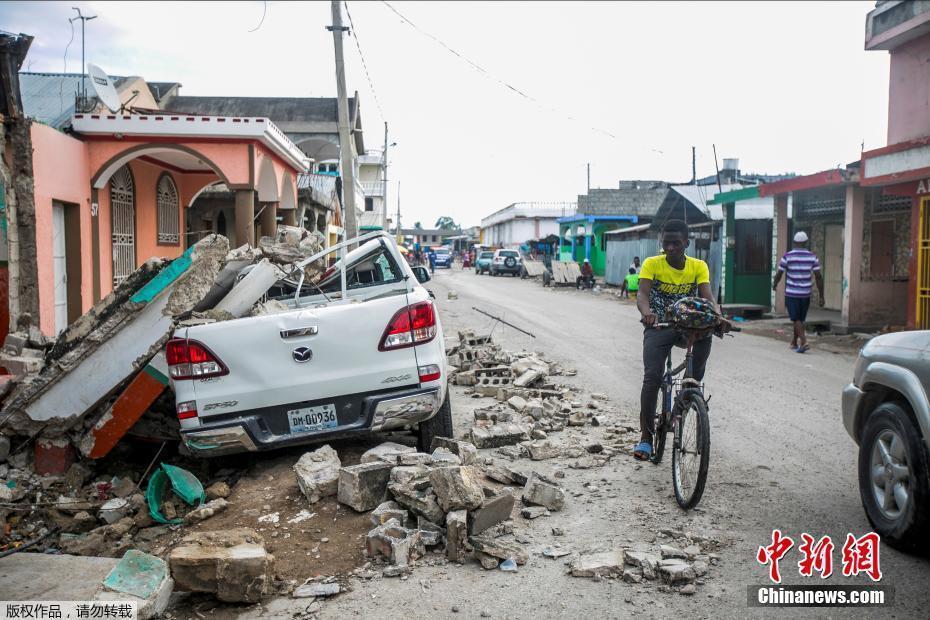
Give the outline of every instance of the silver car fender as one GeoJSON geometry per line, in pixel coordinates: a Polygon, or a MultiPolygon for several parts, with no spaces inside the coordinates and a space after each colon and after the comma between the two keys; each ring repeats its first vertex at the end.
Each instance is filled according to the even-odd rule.
{"type": "MultiPolygon", "coordinates": [[[[864,390],[868,390],[869,386],[873,384],[893,389],[904,395],[914,413],[925,442],[930,450],[930,404],[926,393],[917,375],[908,369],[888,363],[876,361],[869,364],[864,371],[859,382],[860,387],[864,390]]],[[[863,412],[859,410],[856,417],[861,416],[863,412]]]]}

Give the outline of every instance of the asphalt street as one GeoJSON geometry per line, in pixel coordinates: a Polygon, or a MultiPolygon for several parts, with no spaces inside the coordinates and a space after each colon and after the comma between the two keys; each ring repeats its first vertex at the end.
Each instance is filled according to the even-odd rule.
{"type": "MultiPolygon", "coordinates": [[[[780,564],[785,584],[864,585],[873,583],[867,576],[843,577],[841,549],[848,533],[860,536],[871,531],[860,504],[856,475],[857,447],[841,425],[840,390],[851,379],[855,356],[822,352],[794,353],[781,341],[743,333],[714,342],[705,381],[710,400],[712,458],[707,486],[701,505],[687,514],[678,508],[672,493],[670,458],[658,466],[637,464],[630,455],[618,455],[604,468],[576,470],[548,460],[530,465],[547,473],[563,467],[564,485],[574,499],[552,517],[519,524],[535,557],[516,574],[482,570],[478,565],[419,567],[407,581],[384,579],[361,583],[322,608],[322,617],[375,613],[390,617],[547,617],[588,615],[665,617],[674,614],[714,618],[828,616],[926,617],[930,604],[930,562],[881,546],[882,584],[894,588],[894,605],[880,609],[764,609],[747,606],[747,586],[768,584],[768,568],[755,560],[759,546],[770,544],[774,528],[797,541],[780,564]],[[549,529],[556,524],[566,530],[560,543],[579,551],[656,544],[656,534],[667,528],[696,533],[719,543],[720,560],[692,597],[612,580],[598,582],[568,577],[564,564],[538,555],[542,547],[553,542],[549,529]],[[834,575],[825,580],[798,575],[800,533],[833,537],[834,575]],[[590,495],[592,483],[607,490],[590,495]]],[[[642,330],[635,306],[606,292],[599,294],[566,288],[543,288],[538,281],[504,277],[477,276],[456,266],[451,270],[439,270],[426,286],[435,293],[446,337],[468,327],[479,333],[491,331],[496,342],[513,351],[538,351],[579,373],[576,377],[558,379],[589,392],[603,392],[623,423],[637,424],[642,367],[642,330]],[[472,309],[481,309],[534,334],[533,338],[496,322],[472,309]]],[[[452,390],[456,436],[466,435],[475,403],[458,388],[452,390]]],[[[267,606],[262,616],[293,607],[267,606]]],[[[601,436],[586,426],[579,438],[601,436]]]]}

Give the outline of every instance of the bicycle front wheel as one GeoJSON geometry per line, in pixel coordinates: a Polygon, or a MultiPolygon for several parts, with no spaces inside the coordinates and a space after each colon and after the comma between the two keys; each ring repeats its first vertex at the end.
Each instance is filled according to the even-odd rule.
{"type": "Polygon", "coordinates": [[[663,458],[666,443],[666,439],[668,430],[664,421],[668,418],[666,415],[660,412],[655,417],[655,421],[653,431],[653,453],[650,461],[656,465],[660,464],[663,458]]]}
{"type": "Polygon", "coordinates": [[[706,403],[701,395],[693,394],[684,402],[680,419],[675,432],[672,454],[673,482],[676,500],[683,509],[688,510],[697,505],[701,498],[705,487],[710,455],[710,430],[706,403]]]}

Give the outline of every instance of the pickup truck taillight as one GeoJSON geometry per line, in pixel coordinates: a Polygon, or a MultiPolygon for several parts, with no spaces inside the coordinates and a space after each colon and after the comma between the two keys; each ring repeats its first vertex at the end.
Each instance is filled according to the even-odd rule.
{"type": "Polygon", "coordinates": [[[436,322],[435,311],[432,303],[427,301],[411,305],[398,311],[391,320],[386,328],[379,345],[379,351],[388,351],[423,344],[432,340],[436,334],[436,322]]]}
{"type": "Polygon", "coordinates": [[[199,416],[196,407],[196,401],[184,401],[186,402],[177,403],[176,407],[177,417],[179,420],[195,418],[199,416]]]}
{"type": "Polygon", "coordinates": [[[172,379],[179,380],[212,377],[226,375],[229,371],[219,358],[214,355],[207,347],[197,341],[184,339],[170,339],[166,345],[166,358],[169,368],[169,374],[172,379]]]}

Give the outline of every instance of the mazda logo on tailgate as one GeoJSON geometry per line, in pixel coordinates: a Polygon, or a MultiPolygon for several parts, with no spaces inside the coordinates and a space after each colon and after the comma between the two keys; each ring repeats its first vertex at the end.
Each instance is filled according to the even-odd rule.
{"type": "Polygon", "coordinates": [[[312,350],[308,347],[300,347],[293,350],[292,353],[293,359],[298,363],[303,363],[308,362],[312,359],[313,355],[312,350]]]}

